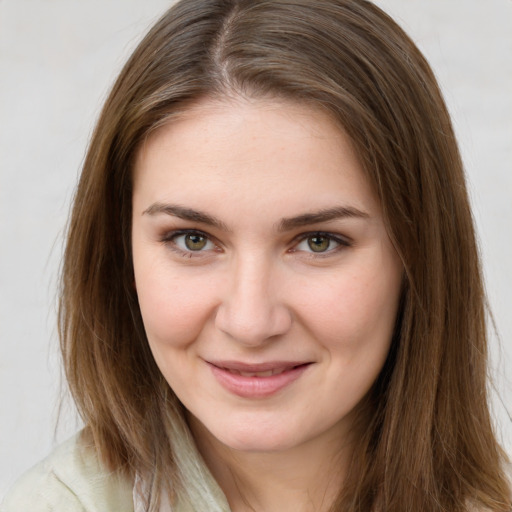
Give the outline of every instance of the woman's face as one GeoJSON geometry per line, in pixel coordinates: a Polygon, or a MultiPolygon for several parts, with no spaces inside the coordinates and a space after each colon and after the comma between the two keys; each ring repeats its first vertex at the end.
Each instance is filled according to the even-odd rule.
{"type": "Polygon", "coordinates": [[[353,423],[353,411],[374,382],[388,354],[399,300],[402,267],[385,229],[379,205],[346,135],[325,113],[303,105],[280,100],[237,100],[222,101],[204,100],[151,136],[141,149],[136,162],[133,201],[133,259],[137,292],[150,347],[162,374],[190,413],[191,428],[232,449],[252,451],[273,451],[291,449],[305,443],[344,438],[353,423]]]}

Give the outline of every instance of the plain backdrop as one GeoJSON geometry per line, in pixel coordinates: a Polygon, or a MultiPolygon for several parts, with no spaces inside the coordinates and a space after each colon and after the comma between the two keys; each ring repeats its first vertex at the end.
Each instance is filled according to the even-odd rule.
{"type": "MultiPolygon", "coordinates": [[[[80,428],[69,399],[60,407],[60,396],[63,389],[57,345],[55,302],[63,236],[70,202],[88,139],[102,103],[118,71],[145,31],[172,2],[163,0],[0,0],[0,497],[19,474],[47,454],[54,445],[80,428]],[[62,420],[56,429],[58,411],[62,420]]],[[[512,453],[512,427],[507,411],[512,410],[510,375],[512,363],[512,0],[380,0],[376,1],[406,29],[429,59],[441,84],[454,121],[466,167],[480,241],[489,298],[501,340],[492,335],[492,370],[497,386],[492,400],[500,432],[507,450],[512,453]]]]}

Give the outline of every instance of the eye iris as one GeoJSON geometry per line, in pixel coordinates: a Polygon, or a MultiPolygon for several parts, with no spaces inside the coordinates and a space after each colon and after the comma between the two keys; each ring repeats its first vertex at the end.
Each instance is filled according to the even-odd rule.
{"type": "Polygon", "coordinates": [[[317,252],[322,252],[326,251],[329,247],[330,243],[330,239],[326,237],[322,236],[313,236],[308,238],[308,245],[312,251],[317,252]]]}
{"type": "Polygon", "coordinates": [[[196,234],[187,234],[185,237],[185,244],[188,249],[192,251],[198,251],[202,249],[206,246],[207,242],[207,238],[203,236],[196,234]]]}

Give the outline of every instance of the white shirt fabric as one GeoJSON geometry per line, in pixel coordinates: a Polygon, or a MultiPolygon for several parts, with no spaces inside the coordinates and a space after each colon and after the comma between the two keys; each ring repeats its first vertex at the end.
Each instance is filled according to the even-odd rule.
{"type": "Polygon", "coordinates": [[[133,482],[119,473],[109,471],[101,464],[93,450],[84,446],[77,435],[58,447],[51,455],[39,463],[22,476],[9,492],[0,506],[0,512],[142,512],[140,508],[134,509],[133,490],[133,482]]]}
{"type": "MultiPolygon", "coordinates": [[[[53,450],[49,456],[25,473],[12,487],[0,506],[0,512],[146,512],[144,496],[147,492],[143,480],[136,477],[135,482],[119,472],[113,472],[107,469],[98,458],[94,448],[85,445],[78,434],[53,450]]],[[[199,512],[181,502],[172,507],[164,494],[158,512],[199,512]]],[[[221,508],[216,510],[229,511],[229,506],[220,488],[215,487],[216,499],[221,502],[221,508]]]]}

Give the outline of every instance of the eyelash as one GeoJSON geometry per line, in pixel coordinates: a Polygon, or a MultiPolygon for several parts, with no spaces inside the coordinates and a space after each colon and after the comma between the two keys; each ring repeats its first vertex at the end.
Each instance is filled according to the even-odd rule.
{"type": "MultiPolygon", "coordinates": [[[[301,251],[297,247],[303,242],[316,237],[328,239],[330,243],[333,242],[338,245],[333,248],[329,248],[325,251],[303,251],[308,257],[317,258],[327,257],[352,245],[350,241],[345,238],[327,232],[319,231],[315,231],[301,234],[293,239],[293,247],[287,251],[293,253],[301,251]]],[[[176,242],[177,238],[189,235],[196,235],[205,239],[207,244],[212,242],[217,250],[219,249],[213,240],[211,236],[206,233],[199,230],[189,229],[178,230],[167,233],[159,240],[166,246],[183,257],[189,258],[200,257],[204,257],[205,250],[185,250],[179,247],[176,242]]]]}
{"type": "Polygon", "coordinates": [[[310,251],[303,251],[307,256],[313,258],[325,258],[337,253],[345,248],[350,247],[351,243],[345,238],[328,232],[318,231],[305,233],[295,238],[293,247],[289,252],[298,252],[297,246],[309,239],[312,239],[316,237],[321,238],[326,238],[330,243],[333,242],[338,245],[333,248],[329,248],[325,251],[316,252],[312,250],[310,251]]]}
{"type": "Polygon", "coordinates": [[[215,243],[212,240],[211,236],[201,231],[197,230],[189,229],[183,230],[178,230],[167,233],[161,238],[161,242],[179,255],[186,258],[204,257],[204,251],[202,250],[195,251],[191,250],[185,250],[179,247],[176,242],[176,239],[180,237],[184,237],[188,235],[196,235],[200,237],[205,238],[207,242],[212,243],[217,247],[215,243]]]}

